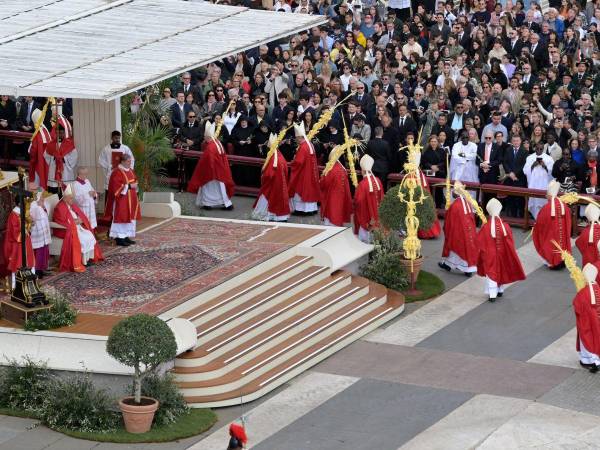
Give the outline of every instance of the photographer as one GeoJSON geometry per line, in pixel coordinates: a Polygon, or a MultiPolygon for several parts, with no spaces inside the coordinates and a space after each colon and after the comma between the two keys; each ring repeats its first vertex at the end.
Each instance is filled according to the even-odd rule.
{"type": "MultiPolygon", "coordinates": [[[[527,188],[534,189],[547,190],[548,185],[553,178],[552,173],[554,161],[550,155],[544,153],[544,147],[542,143],[538,143],[535,147],[535,153],[527,157],[523,171],[527,178],[527,188]]],[[[528,210],[536,220],[539,211],[548,200],[541,198],[530,198],[528,204],[528,210]]]]}

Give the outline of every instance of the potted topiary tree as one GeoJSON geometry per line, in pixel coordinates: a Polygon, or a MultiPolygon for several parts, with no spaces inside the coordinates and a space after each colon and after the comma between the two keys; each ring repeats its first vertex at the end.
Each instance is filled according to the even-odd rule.
{"type": "Polygon", "coordinates": [[[107,353],[121,363],[134,369],[133,380],[133,396],[121,399],[119,405],[122,412],[126,430],[131,433],[143,433],[148,431],[151,427],[154,415],[159,405],[156,399],[141,396],[142,381],[146,375],[153,373],[159,365],[175,358],[177,347],[174,335],[166,323],[157,317],[144,314],[137,314],[121,321],[113,328],[107,342],[107,353]]]}

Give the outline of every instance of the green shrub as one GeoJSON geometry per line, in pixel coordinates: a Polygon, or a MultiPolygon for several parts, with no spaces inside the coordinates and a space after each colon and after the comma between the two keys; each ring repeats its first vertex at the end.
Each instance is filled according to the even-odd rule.
{"type": "Polygon", "coordinates": [[[33,331],[54,329],[74,324],[77,316],[77,312],[70,304],[66,297],[57,293],[46,292],[46,296],[52,306],[49,310],[42,311],[33,315],[31,319],[27,320],[24,325],[25,331],[33,331]]]}
{"type": "Polygon", "coordinates": [[[370,280],[383,285],[389,289],[400,291],[404,289],[408,286],[408,275],[400,263],[402,252],[402,245],[401,241],[395,232],[384,233],[379,230],[373,233],[374,239],[374,250],[371,255],[368,263],[360,267],[360,275],[370,280]]]}
{"type": "MultiPolygon", "coordinates": [[[[401,231],[405,229],[405,220],[407,212],[406,204],[399,199],[398,196],[400,185],[396,185],[387,191],[379,207],[379,216],[382,226],[390,230],[401,231]]],[[[423,189],[425,195],[423,203],[416,206],[416,215],[419,220],[419,231],[428,230],[434,223],[436,216],[436,211],[434,202],[429,192],[423,189]]],[[[415,192],[415,199],[420,199],[421,195],[422,187],[418,187],[415,192]]],[[[408,189],[403,188],[402,191],[408,199],[408,189]]]]}
{"type": "Polygon", "coordinates": [[[120,423],[120,415],[114,410],[115,403],[105,390],[95,388],[88,373],[84,373],[63,379],[57,379],[51,384],[39,417],[51,428],[74,430],[82,432],[108,432],[116,430],[120,423]]]}
{"type": "Polygon", "coordinates": [[[154,423],[159,426],[173,423],[183,414],[187,413],[189,409],[182,395],[175,384],[173,374],[168,374],[161,376],[152,373],[144,379],[142,383],[142,395],[153,398],[159,401],[159,408],[155,414],[154,423]]]}
{"type": "Polygon", "coordinates": [[[35,362],[30,357],[25,357],[20,366],[18,360],[9,360],[9,365],[5,368],[3,376],[0,382],[0,406],[3,407],[18,410],[22,410],[33,413],[37,413],[41,410],[44,399],[48,396],[48,392],[52,379],[45,365],[35,362]]]}

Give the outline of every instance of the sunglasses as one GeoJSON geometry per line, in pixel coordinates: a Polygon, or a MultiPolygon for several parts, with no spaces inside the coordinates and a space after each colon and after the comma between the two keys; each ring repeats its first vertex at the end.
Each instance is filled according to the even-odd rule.
{"type": "Polygon", "coordinates": [[[188,118],[196,118],[196,115],[189,115],[188,118]]]}
{"type": "Polygon", "coordinates": [[[215,91],[219,92],[223,92],[223,89],[218,89],[215,91]]]}

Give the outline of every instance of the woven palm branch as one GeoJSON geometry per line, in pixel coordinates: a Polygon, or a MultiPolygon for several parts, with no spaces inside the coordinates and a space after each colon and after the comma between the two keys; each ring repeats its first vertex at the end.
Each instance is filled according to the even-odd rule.
{"type": "Polygon", "coordinates": [[[233,105],[235,105],[235,101],[233,100],[231,101],[230,101],[224,113],[221,117],[221,118],[217,123],[215,130],[215,139],[218,140],[221,132],[224,121],[224,119],[223,119],[227,114],[233,105]]]}
{"type": "Polygon", "coordinates": [[[48,97],[48,98],[44,105],[40,116],[34,125],[34,131],[31,138],[31,141],[33,141],[38,132],[42,125],[46,116],[47,110],[50,103],[54,104],[55,100],[54,97],[48,97]]]}
{"type": "Polygon", "coordinates": [[[565,265],[569,271],[570,275],[574,282],[576,289],[579,290],[586,286],[586,281],[582,271],[577,265],[576,261],[571,253],[561,248],[559,244],[553,239],[552,243],[557,249],[565,263],[565,265]]]}
{"type": "Polygon", "coordinates": [[[268,164],[270,160],[276,152],[282,141],[283,141],[288,130],[293,127],[293,124],[288,127],[283,129],[278,133],[276,141],[270,146],[263,165],[262,170],[264,171],[268,164]]]}
{"type": "Polygon", "coordinates": [[[465,186],[457,185],[455,184],[454,188],[457,193],[465,198],[473,208],[483,224],[487,223],[487,219],[481,207],[464,187],[465,186]]]}

